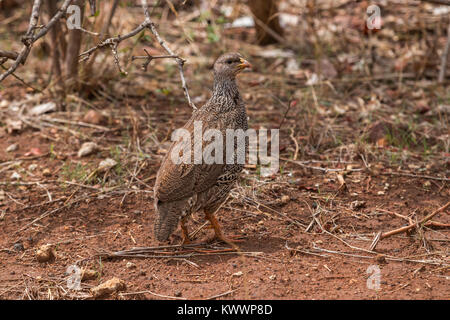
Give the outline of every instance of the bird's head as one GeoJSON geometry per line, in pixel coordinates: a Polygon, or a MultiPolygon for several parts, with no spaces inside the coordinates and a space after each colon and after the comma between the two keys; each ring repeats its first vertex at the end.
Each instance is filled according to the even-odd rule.
{"type": "Polygon", "coordinates": [[[251,68],[251,64],[247,61],[238,53],[226,53],[219,57],[214,64],[214,72],[215,76],[219,76],[223,77],[228,78],[228,77],[233,78],[239,73],[243,70],[247,68],[251,68]]]}

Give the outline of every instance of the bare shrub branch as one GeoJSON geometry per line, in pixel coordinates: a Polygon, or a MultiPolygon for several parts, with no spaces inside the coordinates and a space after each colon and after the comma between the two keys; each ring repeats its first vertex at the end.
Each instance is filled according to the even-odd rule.
{"type": "Polygon", "coordinates": [[[101,48],[108,46],[111,48],[114,58],[115,63],[121,73],[126,75],[127,73],[121,68],[117,50],[118,45],[123,41],[136,35],[145,29],[149,29],[156,38],[161,47],[169,54],[166,56],[152,56],[146,51],[147,56],[141,56],[131,58],[133,59],[147,59],[142,68],[146,69],[151,60],[159,58],[171,58],[175,59],[178,65],[183,90],[188,102],[189,106],[195,110],[197,109],[195,105],[192,101],[189,94],[183,70],[183,66],[186,61],[177,55],[171,50],[163,39],[162,39],[150,17],[148,9],[148,5],[146,0],[141,0],[143,11],[144,11],[145,19],[140,25],[130,32],[124,35],[119,35],[105,40],[93,47],[80,54],[81,60],[82,61],[88,60],[93,52],[101,48]]]}
{"type": "Polygon", "coordinates": [[[41,0],[35,0],[33,4],[29,25],[28,29],[25,35],[21,39],[24,44],[24,46],[18,55],[14,62],[7,71],[0,75],[0,82],[13,73],[17,69],[20,64],[24,64],[32,47],[33,43],[46,34],[54,26],[56,22],[60,20],[62,16],[66,11],[72,0],[65,0],[64,2],[58,11],[48,23],[40,29],[40,31],[34,36],[34,31],[36,28],[39,17],[39,14],[42,2],[41,0]]]}

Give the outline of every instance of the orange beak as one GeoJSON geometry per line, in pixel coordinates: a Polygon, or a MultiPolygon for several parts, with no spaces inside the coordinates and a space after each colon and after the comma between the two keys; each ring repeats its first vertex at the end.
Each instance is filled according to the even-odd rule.
{"type": "Polygon", "coordinates": [[[241,62],[237,67],[240,69],[238,70],[242,70],[246,68],[251,68],[252,66],[248,61],[242,58],[240,58],[240,62],[241,62]]]}

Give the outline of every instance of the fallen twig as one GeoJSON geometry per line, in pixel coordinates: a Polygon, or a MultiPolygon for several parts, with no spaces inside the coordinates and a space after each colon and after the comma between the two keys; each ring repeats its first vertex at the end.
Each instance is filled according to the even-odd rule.
{"type": "Polygon", "coordinates": [[[161,298],[165,298],[177,300],[187,300],[187,298],[170,296],[155,293],[149,290],[145,290],[145,291],[132,292],[128,293],[120,293],[118,294],[122,297],[130,295],[134,295],[143,294],[147,293],[161,298]]]}
{"type": "Polygon", "coordinates": [[[425,224],[425,223],[437,214],[445,210],[450,206],[450,202],[447,202],[446,204],[425,217],[423,219],[416,223],[412,224],[384,233],[379,234],[379,236],[375,238],[370,247],[370,251],[374,250],[379,241],[390,236],[405,232],[412,229],[425,224]]]}
{"type": "Polygon", "coordinates": [[[420,178],[433,180],[442,181],[450,181],[450,178],[442,177],[437,177],[425,175],[418,175],[409,173],[399,172],[381,172],[378,174],[385,175],[393,175],[411,177],[416,178],[420,178]]]}

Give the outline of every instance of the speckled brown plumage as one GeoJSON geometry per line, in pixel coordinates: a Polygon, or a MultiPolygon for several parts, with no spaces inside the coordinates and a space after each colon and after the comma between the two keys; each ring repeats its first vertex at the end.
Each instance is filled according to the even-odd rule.
{"type": "MultiPolygon", "coordinates": [[[[175,141],[164,158],[157,175],[154,191],[155,197],[155,206],[157,217],[154,229],[156,238],[160,241],[166,241],[177,227],[180,221],[185,242],[189,241],[184,221],[193,213],[202,210],[214,229],[218,238],[226,241],[213,214],[218,210],[227,197],[235,182],[243,168],[243,164],[226,164],[225,153],[223,164],[207,164],[203,162],[199,164],[176,164],[172,162],[170,155],[176,144],[175,141]]],[[[201,121],[203,133],[208,129],[215,129],[220,130],[225,140],[227,129],[241,129],[245,131],[248,127],[246,110],[235,80],[236,75],[243,69],[250,66],[238,53],[228,53],[218,58],[214,65],[214,83],[212,96],[203,107],[195,111],[184,127],[191,133],[192,149],[193,150],[194,121],[201,121]]],[[[227,144],[223,141],[224,150],[227,144]]],[[[236,143],[233,148],[236,150],[236,143]]],[[[203,146],[207,145],[203,141],[203,146]]]]}

